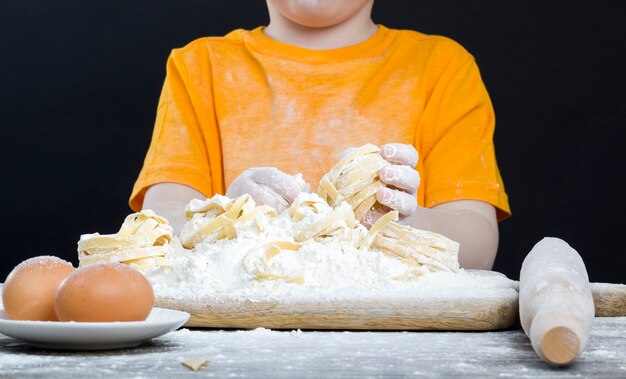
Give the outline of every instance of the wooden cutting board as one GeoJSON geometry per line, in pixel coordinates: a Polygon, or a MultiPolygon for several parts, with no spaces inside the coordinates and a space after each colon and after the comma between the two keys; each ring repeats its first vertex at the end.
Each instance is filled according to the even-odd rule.
{"type": "Polygon", "coordinates": [[[205,303],[199,302],[187,303],[170,299],[157,299],[157,306],[182,310],[192,314],[186,327],[243,328],[298,329],[399,330],[489,330],[506,328],[514,324],[517,314],[517,293],[513,291],[508,293],[502,293],[490,298],[426,298],[422,299],[406,297],[402,298],[376,297],[336,299],[270,299],[257,301],[222,298],[205,303]]]}
{"type": "MultiPolygon", "coordinates": [[[[166,298],[157,298],[155,306],[185,311],[192,314],[185,327],[228,328],[313,329],[348,330],[495,330],[508,328],[518,325],[518,293],[515,285],[487,291],[473,293],[469,287],[464,295],[439,293],[435,296],[372,296],[356,298],[271,298],[243,299],[220,297],[188,299],[166,298]]],[[[596,308],[596,316],[626,316],[626,285],[593,283],[592,287],[596,308]]]]}
{"type": "Polygon", "coordinates": [[[508,280],[500,273],[482,270],[475,275],[505,279],[491,281],[489,287],[478,290],[456,285],[424,292],[407,290],[400,294],[373,293],[367,296],[324,297],[311,295],[306,297],[282,297],[237,298],[221,297],[188,299],[166,298],[157,298],[156,306],[186,311],[191,314],[187,327],[242,328],[303,329],[382,330],[490,330],[508,328],[516,322],[518,310],[518,294],[515,282],[508,280]]]}

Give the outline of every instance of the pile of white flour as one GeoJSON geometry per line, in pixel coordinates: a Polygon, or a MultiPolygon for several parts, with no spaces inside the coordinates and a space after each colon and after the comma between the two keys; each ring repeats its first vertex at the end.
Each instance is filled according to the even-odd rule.
{"type": "MultiPolygon", "coordinates": [[[[355,241],[331,237],[319,241],[307,240],[298,251],[284,251],[271,259],[272,272],[288,276],[300,276],[305,279],[303,284],[288,283],[283,280],[260,280],[245,271],[243,261],[249,251],[271,241],[291,241],[299,225],[291,219],[288,210],[270,219],[263,232],[259,232],[257,225],[252,221],[237,225],[237,237],[230,240],[224,239],[208,243],[200,243],[192,250],[185,249],[175,237],[168,257],[172,262],[172,267],[159,267],[147,271],[146,275],[152,283],[157,298],[204,299],[213,297],[243,299],[281,298],[290,297],[350,298],[376,295],[405,296],[465,296],[469,291],[485,293],[515,288],[517,283],[498,273],[467,270],[461,269],[458,273],[436,272],[419,276],[409,275],[413,268],[377,250],[357,250],[355,241]]],[[[355,231],[354,240],[368,231],[360,225],[355,231]]]]}

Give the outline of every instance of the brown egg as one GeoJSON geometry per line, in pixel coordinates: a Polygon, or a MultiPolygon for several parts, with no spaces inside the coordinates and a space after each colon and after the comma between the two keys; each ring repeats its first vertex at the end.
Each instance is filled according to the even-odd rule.
{"type": "Polygon", "coordinates": [[[57,291],[55,299],[55,308],[58,318],[62,321],[92,322],[141,321],[146,319],[150,313],[154,304],[154,293],[151,284],[141,272],[127,265],[120,263],[99,263],[81,267],[66,278],[57,291]]]}
{"type": "Polygon", "coordinates": [[[55,294],[62,281],[75,270],[71,263],[54,256],[38,256],[26,260],[17,265],[10,273],[6,279],[2,289],[2,299],[7,316],[11,319],[16,320],[51,321],[58,321],[54,307],[55,294]]]}

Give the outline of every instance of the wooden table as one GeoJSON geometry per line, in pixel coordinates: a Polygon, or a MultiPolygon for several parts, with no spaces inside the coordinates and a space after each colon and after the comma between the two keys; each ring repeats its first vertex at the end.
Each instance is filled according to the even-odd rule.
{"type": "Polygon", "coordinates": [[[182,329],[158,338],[133,349],[93,352],[69,352],[40,350],[13,339],[0,335],[0,378],[26,377],[31,378],[87,377],[91,378],[110,377],[123,378],[232,377],[265,378],[337,377],[344,378],[383,377],[472,378],[477,377],[556,378],[577,376],[582,377],[626,378],[626,317],[596,318],[588,347],[575,364],[565,368],[553,368],[538,358],[521,329],[493,332],[371,332],[275,331],[264,329],[232,331],[200,329],[182,329]],[[188,358],[208,359],[211,363],[195,373],[180,363],[188,358]]]}

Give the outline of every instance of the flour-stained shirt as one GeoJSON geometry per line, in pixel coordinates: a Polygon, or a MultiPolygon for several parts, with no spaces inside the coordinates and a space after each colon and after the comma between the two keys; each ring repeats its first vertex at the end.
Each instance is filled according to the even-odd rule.
{"type": "Polygon", "coordinates": [[[158,107],[152,140],[141,171],[131,194],[130,205],[133,210],[141,209],[146,188],[157,183],[172,182],[188,185],[208,196],[223,192],[240,173],[251,167],[272,166],[291,174],[301,173],[314,190],[320,179],[337,161],[342,151],[368,143],[379,145],[395,142],[415,145],[419,155],[418,171],[421,177],[417,203],[428,208],[447,201],[468,199],[479,200],[495,205],[500,220],[510,215],[508,200],[497,165],[493,140],[495,121],[494,111],[473,56],[457,43],[445,37],[427,35],[414,31],[389,29],[379,24],[377,33],[357,45],[328,50],[313,50],[281,43],[265,35],[262,26],[251,31],[236,30],[223,37],[201,38],[172,51],[167,63],[167,72],[158,107]]]}

